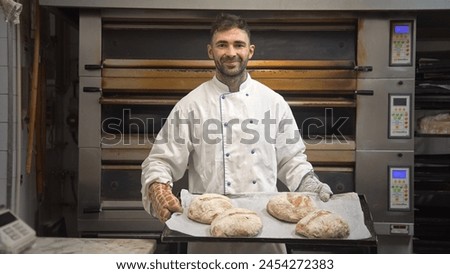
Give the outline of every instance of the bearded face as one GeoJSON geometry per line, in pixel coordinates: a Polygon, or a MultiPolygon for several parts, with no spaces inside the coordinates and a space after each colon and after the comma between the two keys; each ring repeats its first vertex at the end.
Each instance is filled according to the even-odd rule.
{"type": "Polygon", "coordinates": [[[244,76],[248,61],[253,55],[255,46],[250,44],[249,38],[246,32],[237,28],[228,30],[215,33],[211,43],[208,47],[208,54],[210,58],[214,60],[219,79],[222,77],[225,78],[232,78],[244,76]]]}
{"type": "Polygon", "coordinates": [[[246,68],[248,62],[248,58],[244,59],[236,55],[237,56],[233,57],[224,56],[219,59],[214,59],[215,65],[220,74],[227,77],[237,77],[243,74],[246,68]]]}

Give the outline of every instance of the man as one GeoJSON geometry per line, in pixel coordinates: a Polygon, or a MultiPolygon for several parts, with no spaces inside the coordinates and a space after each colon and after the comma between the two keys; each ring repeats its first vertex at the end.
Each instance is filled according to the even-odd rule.
{"type": "MultiPolygon", "coordinates": [[[[171,191],[172,183],[180,179],[188,166],[189,188],[190,193],[213,193],[228,194],[258,192],[277,192],[277,178],[292,191],[317,192],[323,201],[328,201],[332,193],[329,186],[319,181],[305,155],[305,146],[300,136],[291,110],[283,97],[259,82],[252,79],[246,70],[248,60],[252,58],[255,49],[250,40],[250,32],[246,22],[236,15],[221,14],[213,25],[211,31],[211,40],[207,47],[209,58],[215,61],[216,71],[214,78],[204,83],[192,91],[176,104],[159,134],[149,155],[142,164],[142,196],[145,209],[164,222],[169,219],[172,213],[182,211],[180,203],[171,191]]],[[[276,244],[247,244],[248,249],[237,249],[239,253],[252,252],[256,253],[285,252],[284,247],[276,244]]],[[[188,247],[188,252],[229,252],[225,246],[230,243],[215,244],[217,249],[197,249],[188,247]]]]}

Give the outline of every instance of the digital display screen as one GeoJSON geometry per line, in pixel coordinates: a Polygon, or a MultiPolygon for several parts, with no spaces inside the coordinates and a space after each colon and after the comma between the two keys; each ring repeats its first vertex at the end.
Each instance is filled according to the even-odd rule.
{"type": "Polygon", "coordinates": [[[406,106],[407,104],[407,99],[405,98],[394,98],[393,101],[394,106],[406,106]]]}
{"type": "Polygon", "coordinates": [[[4,226],[5,225],[9,224],[13,222],[18,219],[15,216],[9,212],[7,212],[5,213],[0,215],[0,227],[4,226]]]}
{"type": "Polygon", "coordinates": [[[407,171],[405,170],[392,170],[392,175],[393,179],[406,179],[407,177],[407,171]]]}
{"type": "Polygon", "coordinates": [[[409,25],[398,25],[394,26],[394,32],[397,34],[408,34],[410,32],[410,28],[409,25]]]}

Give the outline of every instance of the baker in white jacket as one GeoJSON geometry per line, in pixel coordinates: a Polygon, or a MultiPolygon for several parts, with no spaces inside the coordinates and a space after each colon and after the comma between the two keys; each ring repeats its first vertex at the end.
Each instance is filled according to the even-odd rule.
{"type": "MultiPolygon", "coordinates": [[[[213,25],[211,31],[211,40],[207,47],[209,58],[214,60],[216,68],[215,76],[189,93],[176,104],[158,135],[149,155],[142,164],[142,197],[144,208],[163,222],[167,221],[173,212],[181,212],[182,208],[179,201],[172,193],[173,182],[181,179],[188,167],[189,189],[190,193],[210,193],[229,194],[263,192],[277,192],[277,178],[291,191],[317,192],[323,201],[328,201],[332,193],[328,185],[321,182],[314,173],[312,165],[307,161],[304,145],[290,107],[283,97],[266,86],[251,78],[246,69],[248,61],[253,55],[256,47],[250,43],[250,32],[245,20],[235,15],[221,14],[213,25]]],[[[260,253],[285,252],[284,244],[246,243],[239,248],[234,243],[215,243],[210,246],[204,244],[188,244],[188,252],[219,253],[234,251],[241,253],[260,253]]]]}

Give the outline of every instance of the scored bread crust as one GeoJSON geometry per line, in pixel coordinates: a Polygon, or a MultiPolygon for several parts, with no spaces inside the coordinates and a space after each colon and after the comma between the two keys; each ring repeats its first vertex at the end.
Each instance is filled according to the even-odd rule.
{"type": "Polygon", "coordinates": [[[257,214],[257,213],[251,210],[242,208],[231,208],[218,215],[211,224],[210,231],[211,235],[215,237],[253,237],[258,235],[262,230],[263,225],[261,218],[257,214]]]}
{"type": "Polygon", "coordinates": [[[223,195],[211,193],[207,193],[193,198],[189,206],[188,213],[188,218],[199,223],[210,224],[217,215],[222,212],[230,208],[234,208],[230,198],[223,195]]]}
{"type": "Polygon", "coordinates": [[[266,205],[266,209],[270,215],[274,217],[279,220],[293,223],[297,223],[297,222],[308,214],[316,209],[314,201],[307,195],[299,193],[290,193],[288,192],[271,197],[266,205]]]}
{"type": "Polygon", "coordinates": [[[309,238],[347,238],[350,233],[349,224],[339,215],[326,210],[317,210],[312,212],[299,221],[296,225],[295,229],[296,233],[309,238]]]}

